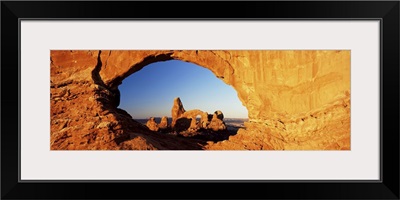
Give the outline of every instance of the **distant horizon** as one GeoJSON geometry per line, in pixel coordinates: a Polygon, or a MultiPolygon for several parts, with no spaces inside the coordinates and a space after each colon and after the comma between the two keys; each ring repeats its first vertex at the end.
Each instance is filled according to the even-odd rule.
{"type": "Polygon", "coordinates": [[[224,114],[225,118],[233,118],[248,119],[248,112],[239,99],[236,91],[232,86],[228,85],[214,75],[210,70],[195,64],[178,60],[168,60],[149,64],[142,69],[125,78],[119,88],[121,95],[120,108],[126,111],[135,119],[147,119],[151,117],[161,117],[165,116],[170,117],[174,99],[178,97],[181,99],[183,106],[186,111],[195,109],[199,109],[212,115],[215,111],[220,110],[224,114]]]}

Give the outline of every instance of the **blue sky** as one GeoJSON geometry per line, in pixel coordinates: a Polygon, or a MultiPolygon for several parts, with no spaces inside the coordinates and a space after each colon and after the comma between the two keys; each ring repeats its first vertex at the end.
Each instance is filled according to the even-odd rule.
{"type": "Polygon", "coordinates": [[[195,64],[176,60],[169,60],[171,61],[158,62],[147,65],[142,69],[126,78],[119,87],[121,95],[121,99],[119,108],[126,110],[133,118],[138,119],[153,117],[171,116],[171,110],[175,96],[180,98],[186,110],[197,109],[210,113],[212,113],[217,110],[221,110],[226,118],[248,118],[247,110],[242,104],[232,86],[226,84],[215,76],[211,71],[195,64]]]}

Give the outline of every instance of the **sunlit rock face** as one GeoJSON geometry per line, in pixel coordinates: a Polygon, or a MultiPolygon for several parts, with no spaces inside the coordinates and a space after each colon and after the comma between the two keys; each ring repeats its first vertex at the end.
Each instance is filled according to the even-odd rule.
{"type": "Polygon", "coordinates": [[[163,116],[161,119],[161,121],[159,125],[158,123],[158,127],[160,130],[164,130],[167,129],[169,125],[168,124],[168,120],[167,116],[163,116]]]}
{"type": "Polygon", "coordinates": [[[178,118],[179,118],[183,115],[182,114],[186,112],[181,101],[179,97],[178,97],[174,99],[173,105],[171,111],[172,121],[171,126],[173,129],[178,118]]]}
{"type": "Polygon", "coordinates": [[[219,131],[226,130],[227,128],[223,120],[224,116],[222,112],[222,111],[217,110],[219,111],[215,111],[212,118],[210,123],[208,127],[214,131],[219,131]]]}
{"type": "Polygon", "coordinates": [[[150,129],[148,130],[154,131],[158,131],[159,129],[159,127],[157,123],[156,122],[154,117],[152,117],[146,122],[146,126],[150,129]]]}
{"type": "Polygon", "coordinates": [[[223,131],[227,129],[223,120],[224,116],[221,110],[215,111],[210,122],[208,119],[208,113],[197,109],[189,110],[185,111],[183,107],[183,103],[181,101],[179,97],[174,99],[173,106],[171,110],[173,116],[172,120],[179,123],[174,124],[175,130],[179,132],[189,130],[189,132],[195,132],[202,128],[205,129],[211,130],[215,132],[219,131],[223,131]],[[197,121],[197,116],[200,116],[199,124],[197,121]]]}
{"type": "Polygon", "coordinates": [[[153,62],[174,59],[191,62],[211,70],[215,75],[237,91],[239,99],[248,110],[249,120],[245,125],[246,129],[240,129],[236,135],[230,137],[228,141],[207,144],[203,149],[280,149],[313,149],[317,150],[330,149],[350,149],[350,51],[304,51],[218,50],[214,51],[204,50],[121,51],[53,51],[50,56],[51,64],[51,92],[50,96],[51,112],[51,149],[161,149],[174,147],[157,146],[159,138],[147,135],[148,128],[134,122],[125,111],[115,108],[119,101],[119,94],[116,89],[123,79],[153,62]]]}

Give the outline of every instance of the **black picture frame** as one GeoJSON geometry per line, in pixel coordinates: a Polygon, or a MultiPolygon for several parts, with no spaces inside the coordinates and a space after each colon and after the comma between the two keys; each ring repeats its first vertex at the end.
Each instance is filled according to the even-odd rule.
{"type": "Polygon", "coordinates": [[[258,1],[249,2],[235,1],[230,2],[224,1],[217,2],[207,1],[199,2],[177,1],[171,2],[161,1],[157,2],[119,1],[114,2],[98,1],[1,1],[1,8],[1,106],[1,199],[8,199],[195,199],[357,199],[399,199],[399,11],[400,3],[396,1],[258,1]],[[278,19],[333,19],[338,20],[361,19],[377,19],[381,21],[381,100],[381,177],[381,181],[333,181],[329,182],[317,181],[197,181],[173,182],[167,181],[129,182],[64,181],[56,182],[19,182],[19,143],[18,139],[20,106],[19,69],[19,29],[20,19],[164,19],[190,20],[237,19],[255,20],[278,19]]]}

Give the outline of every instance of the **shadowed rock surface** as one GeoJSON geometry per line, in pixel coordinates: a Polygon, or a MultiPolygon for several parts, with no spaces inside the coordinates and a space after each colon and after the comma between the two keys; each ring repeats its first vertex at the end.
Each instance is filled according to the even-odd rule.
{"type": "MultiPolygon", "coordinates": [[[[186,149],[283,150],[303,149],[314,150],[350,150],[350,51],[329,50],[325,51],[304,50],[300,51],[222,50],[120,50],[79,50],[75,51],[59,50],[50,50],[50,57],[50,146],[51,150],[64,149],[186,149]],[[173,59],[195,63],[212,71],[217,77],[233,87],[238,93],[238,97],[248,111],[249,121],[245,123],[245,128],[240,129],[236,135],[230,136],[228,141],[203,143],[200,141],[153,133],[145,126],[133,120],[129,114],[118,108],[119,100],[118,86],[126,77],[151,63],[173,59]]],[[[186,111],[178,102],[174,117],[173,124],[186,111]]],[[[208,119],[211,125],[212,119],[208,119]]]]}

